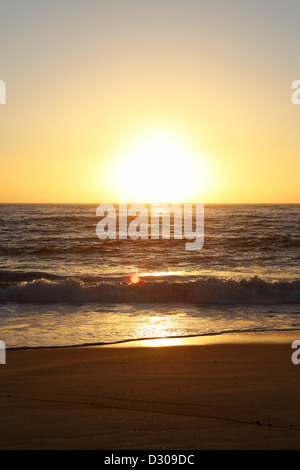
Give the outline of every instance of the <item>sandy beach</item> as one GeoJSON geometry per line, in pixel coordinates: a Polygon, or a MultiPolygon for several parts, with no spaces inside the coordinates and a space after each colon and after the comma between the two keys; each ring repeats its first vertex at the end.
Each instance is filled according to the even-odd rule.
{"type": "Polygon", "coordinates": [[[281,336],[282,342],[257,340],[251,336],[245,341],[215,338],[210,343],[206,338],[206,344],[195,344],[165,347],[141,347],[131,344],[121,347],[93,347],[29,350],[7,350],[7,364],[0,366],[1,433],[0,449],[157,449],[195,450],[200,449],[300,449],[300,408],[299,401],[300,379],[300,367],[291,363],[291,341],[298,338],[294,337],[281,336]]]}

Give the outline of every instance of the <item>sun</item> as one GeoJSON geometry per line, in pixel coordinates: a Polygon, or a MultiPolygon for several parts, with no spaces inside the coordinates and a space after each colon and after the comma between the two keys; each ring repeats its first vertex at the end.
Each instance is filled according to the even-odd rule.
{"type": "Polygon", "coordinates": [[[208,161],[194,150],[185,139],[176,132],[168,129],[152,129],[143,132],[134,138],[120,154],[111,159],[107,169],[106,178],[110,183],[110,189],[114,187],[114,192],[119,201],[147,203],[178,203],[191,202],[200,197],[204,198],[206,192],[210,185],[210,175],[208,161]]]}

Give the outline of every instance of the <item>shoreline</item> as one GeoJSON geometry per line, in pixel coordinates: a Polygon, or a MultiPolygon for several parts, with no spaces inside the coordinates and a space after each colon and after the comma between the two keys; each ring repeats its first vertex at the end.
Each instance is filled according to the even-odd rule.
{"type": "Polygon", "coordinates": [[[250,344],[263,343],[267,344],[272,343],[277,344],[288,343],[300,337],[300,330],[284,331],[275,330],[267,332],[233,332],[224,333],[197,335],[181,336],[154,338],[148,338],[144,339],[123,341],[122,342],[100,345],[103,347],[115,347],[119,348],[136,347],[156,347],[179,346],[197,346],[221,344],[243,344],[252,343],[250,344]]]}
{"type": "Polygon", "coordinates": [[[84,343],[80,344],[44,346],[31,346],[9,347],[6,348],[7,351],[37,350],[54,349],[69,349],[76,348],[99,347],[105,348],[108,347],[148,347],[153,345],[162,346],[172,346],[180,345],[184,346],[193,345],[214,344],[219,342],[223,343],[230,342],[240,343],[249,342],[267,342],[265,343],[273,342],[277,343],[286,342],[297,336],[300,338],[300,329],[295,329],[260,331],[225,331],[217,333],[198,334],[194,334],[182,336],[174,336],[154,337],[126,339],[107,343],[101,342],[84,343]]]}

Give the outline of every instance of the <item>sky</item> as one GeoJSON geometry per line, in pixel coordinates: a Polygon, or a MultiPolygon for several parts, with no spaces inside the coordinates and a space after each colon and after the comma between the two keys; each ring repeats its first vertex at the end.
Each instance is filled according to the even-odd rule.
{"type": "Polygon", "coordinates": [[[300,106],[292,103],[292,82],[299,79],[300,0],[112,0],[108,1],[94,0],[2,0],[0,7],[0,79],[6,83],[6,104],[0,106],[0,203],[98,203],[125,200],[141,202],[167,202],[232,203],[300,203],[300,106]]]}

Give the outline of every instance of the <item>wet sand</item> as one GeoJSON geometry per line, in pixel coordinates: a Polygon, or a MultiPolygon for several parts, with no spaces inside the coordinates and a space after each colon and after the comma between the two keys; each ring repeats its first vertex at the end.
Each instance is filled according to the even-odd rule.
{"type": "Polygon", "coordinates": [[[300,449],[300,367],[291,363],[291,342],[300,338],[300,334],[281,335],[281,341],[265,341],[259,336],[251,336],[241,343],[239,339],[227,337],[207,339],[195,345],[195,339],[188,344],[165,347],[145,347],[138,343],[119,346],[7,351],[6,365],[0,365],[0,396],[1,416],[0,449],[145,449],[149,450],[244,449],[300,449]]]}

